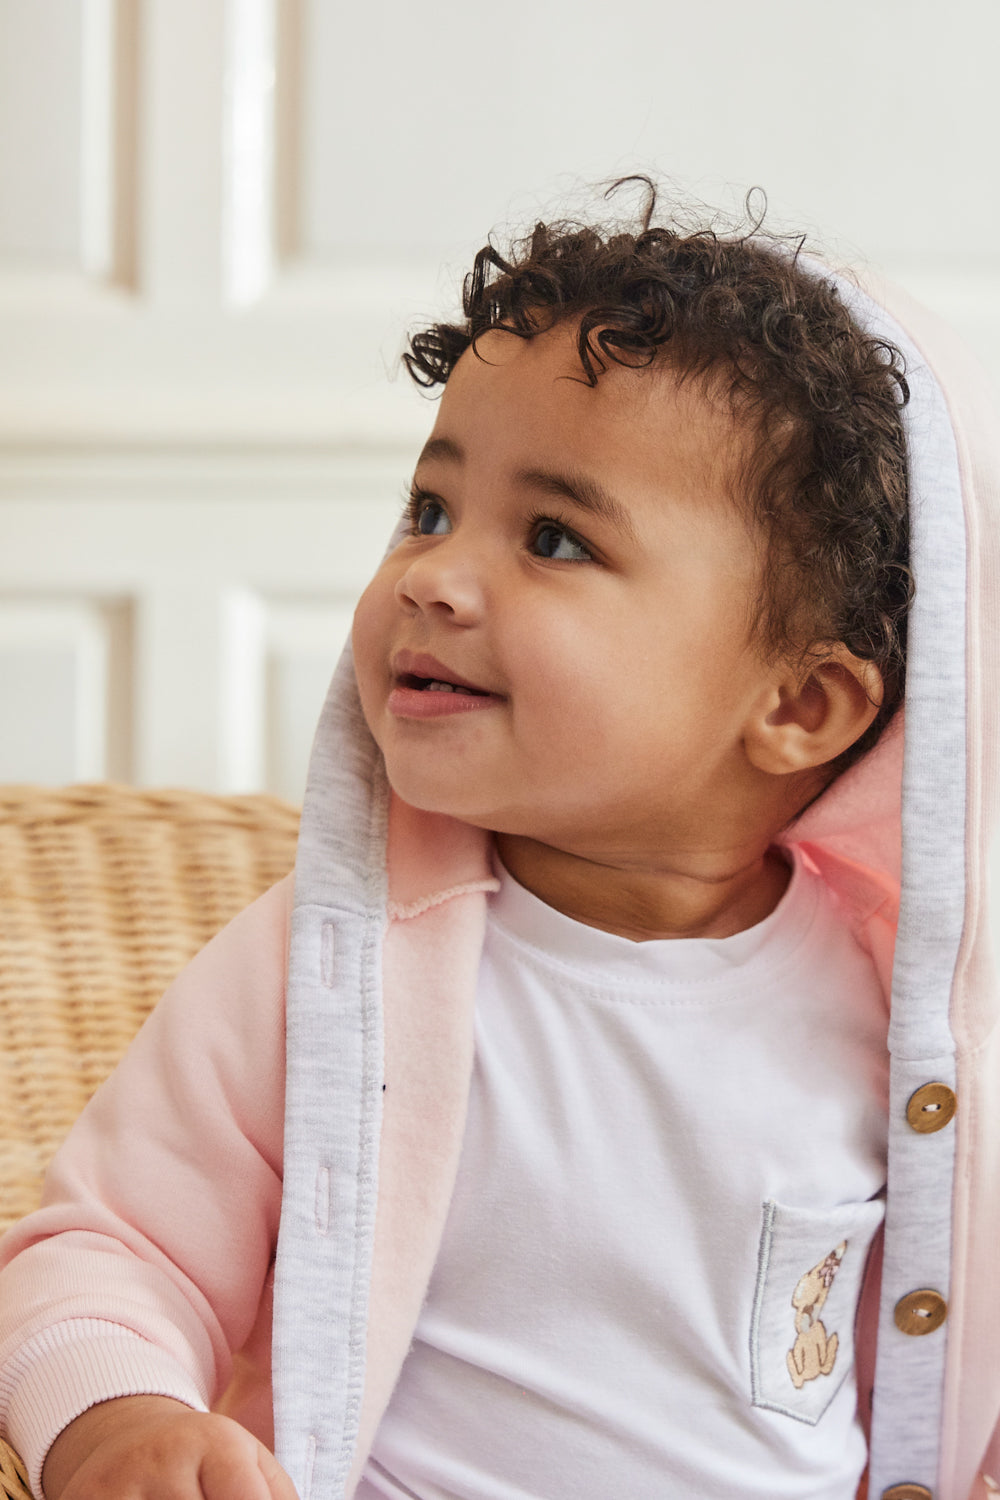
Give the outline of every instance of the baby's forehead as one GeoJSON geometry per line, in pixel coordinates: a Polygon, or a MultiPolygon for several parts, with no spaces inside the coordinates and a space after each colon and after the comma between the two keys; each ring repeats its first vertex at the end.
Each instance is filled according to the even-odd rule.
{"type": "Polygon", "coordinates": [[[446,385],[435,436],[448,433],[457,423],[474,438],[494,439],[501,433],[514,445],[544,451],[567,439],[590,463],[617,465],[641,448],[650,458],[659,451],[665,464],[676,464],[729,485],[745,468],[758,438],[749,414],[731,397],[729,373],[720,367],[678,362],[663,352],[653,361],[633,365],[608,357],[591,384],[580,354],[580,317],[566,318],[529,339],[501,329],[491,329],[461,355],[446,385]]]}

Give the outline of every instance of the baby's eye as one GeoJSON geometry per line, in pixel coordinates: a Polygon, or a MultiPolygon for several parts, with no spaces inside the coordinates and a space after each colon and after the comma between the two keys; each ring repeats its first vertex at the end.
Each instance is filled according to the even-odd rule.
{"type": "Polygon", "coordinates": [[[451,529],[450,520],[442,504],[435,499],[418,493],[411,497],[408,508],[412,534],[426,536],[447,534],[451,529]]]}
{"type": "Polygon", "coordinates": [[[538,555],[555,560],[590,561],[593,555],[583,542],[564,526],[556,522],[544,521],[536,527],[531,545],[538,555]]]}

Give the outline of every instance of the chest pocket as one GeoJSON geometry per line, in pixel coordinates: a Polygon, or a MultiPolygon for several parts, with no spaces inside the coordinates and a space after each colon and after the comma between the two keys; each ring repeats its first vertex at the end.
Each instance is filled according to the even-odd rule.
{"type": "Polygon", "coordinates": [[[884,1201],[878,1199],[820,1211],[790,1208],[769,1200],[764,1206],[750,1338],[752,1404],[815,1426],[847,1378],[853,1374],[855,1318],[869,1249],[884,1214],[884,1201]]]}

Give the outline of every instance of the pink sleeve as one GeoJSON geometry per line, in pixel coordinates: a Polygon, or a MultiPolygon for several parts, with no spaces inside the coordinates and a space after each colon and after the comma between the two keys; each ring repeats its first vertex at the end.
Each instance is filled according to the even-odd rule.
{"type": "Polygon", "coordinates": [[[233,1356],[253,1329],[274,1256],[281,1197],[284,1084],[284,992],[291,885],[289,876],[232,921],[175,980],[140,1032],[119,1067],[93,1098],[49,1168],[41,1208],[13,1228],[0,1244],[0,1429],[24,1456],[36,1494],[44,1457],[55,1436],[77,1415],[99,1401],[126,1394],[168,1394],[201,1409],[209,1406],[229,1380],[233,1356]]]}

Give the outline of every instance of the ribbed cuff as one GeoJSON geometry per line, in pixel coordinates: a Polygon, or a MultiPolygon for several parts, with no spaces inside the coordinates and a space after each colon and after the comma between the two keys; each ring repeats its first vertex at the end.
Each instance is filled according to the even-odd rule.
{"type": "Polygon", "coordinates": [[[16,1371],[8,1368],[7,1383],[12,1387],[8,1410],[9,1439],[24,1461],[33,1493],[42,1497],[41,1472],[49,1449],[57,1436],[78,1416],[98,1403],[121,1396],[156,1395],[170,1397],[197,1410],[208,1411],[205,1395],[191,1376],[175,1359],[131,1330],[103,1320],[79,1319],[47,1328],[19,1352],[16,1371]]]}

